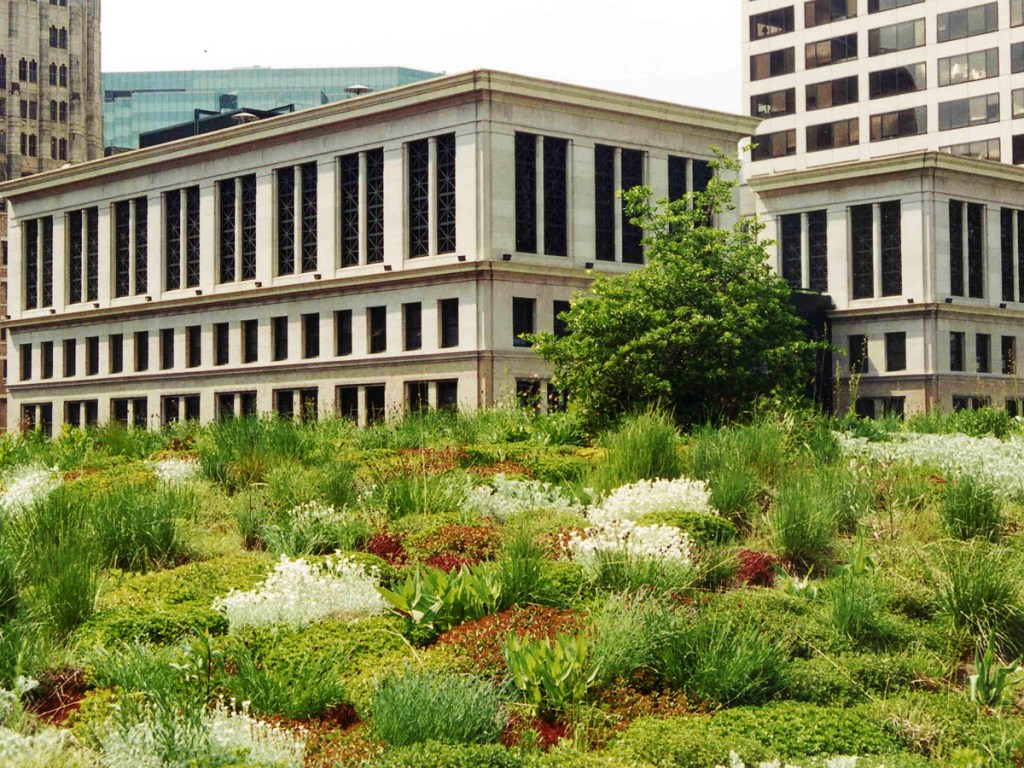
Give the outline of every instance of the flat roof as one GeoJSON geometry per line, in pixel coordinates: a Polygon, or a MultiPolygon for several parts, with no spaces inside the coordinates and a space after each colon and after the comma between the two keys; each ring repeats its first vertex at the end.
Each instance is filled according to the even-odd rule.
{"type": "Polygon", "coordinates": [[[64,185],[98,183],[107,178],[149,169],[154,162],[169,163],[195,161],[206,155],[251,148],[262,141],[272,141],[290,133],[312,132],[350,121],[378,118],[385,114],[448,99],[471,98],[475,93],[492,92],[529,100],[539,100],[567,106],[629,115],[634,118],[676,123],[729,134],[737,140],[754,133],[760,120],[741,115],[685,106],[668,102],[497,71],[481,69],[418,82],[337,102],[157,146],[123,153],[9,181],[0,185],[0,197],[10,198],[41,193],[64,185]]]}

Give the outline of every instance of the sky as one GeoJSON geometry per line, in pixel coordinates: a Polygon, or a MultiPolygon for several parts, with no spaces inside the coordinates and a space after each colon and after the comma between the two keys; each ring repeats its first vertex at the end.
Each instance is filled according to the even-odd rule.
{"type": "Polygon", "coordinates": [[[652,0],[636,5],[624,0],[354,0],[177,0],[157,3],[150,0],[102,0],[103,70],[108,72],[177,69],[215,69],[258,66],[282,68],[297,67],[398,66],[450,73],[484,67],[602,88],[712,109],[741,111],[740,3],[736,0],[652,0]]]}

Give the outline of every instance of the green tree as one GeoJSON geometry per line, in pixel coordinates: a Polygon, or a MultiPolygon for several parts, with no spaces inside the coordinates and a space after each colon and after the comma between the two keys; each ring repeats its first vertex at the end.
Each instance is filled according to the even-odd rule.
{"type": "MultiPolygon", "coordinates": [[[[564,318],[569,334],[558,338],[547,332],[531,337],[538,352],[555,366],[555,381],[592,420],[598,423],[655,401],[673,409],[680,422],[736,416],[761,396],[798,397],[811,379],[817,345],[804,337],[803,324],[789,301],[789,286],[769,268],[765,242],[758,239],[763,226],[752,218],[741,218],[731,230],[708,226],[715,215],[731,208],[736,183],[718,172],[705,191],[677,201],[661,200],[652,205],[650,188],[639,187],[623,194],[631,220],[645,231],[647,265],[629,274],[611,277],[598,275],[587,294],[576,296],[564,318]]],[[[717,170],[736,170],[737,162],[720,156],[717,170]]]]}

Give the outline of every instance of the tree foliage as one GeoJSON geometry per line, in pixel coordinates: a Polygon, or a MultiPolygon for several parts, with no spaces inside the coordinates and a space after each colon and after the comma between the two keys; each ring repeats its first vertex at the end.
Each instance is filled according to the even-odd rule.
{"type": "MultiPolygon", "coordinates": [[[[599,422],[655,401],[673,409],[679,421],[692,422],[713,416],[730,417],[739,414],[757,398],[771,395],[788,397],[802,393],[812,373],[817,345],[807,340],[789,298],[789,286],[769,268],[765,242],[758,239],[763,226],[752,218],[741,218],[731,230],[708,226],[715,215],[731,209],[735,183],[718,172],[706,190],[676,201],[662,200],[651,204],[651,189],[642,187],[623,193],[632,222],[644,228],[647,265],[629,274],[618,276],[597,276],[588,293],[575,298],[564,318],[569,334],[558,338],[547,332],[531,337],[538,352],[555,366],[555,381],[592,420],[599,422]]],[[[720,156],[718,170],[736,170],[736,162],[720,156]]]]}

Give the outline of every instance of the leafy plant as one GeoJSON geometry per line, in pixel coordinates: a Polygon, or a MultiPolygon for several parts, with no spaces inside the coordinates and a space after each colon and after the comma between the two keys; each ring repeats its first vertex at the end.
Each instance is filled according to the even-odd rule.
{"type": "Polygon", "coordinates": [[[597,678],[598,670],[589,657],[589,641],[584,634],[568,635],[532,640],[509,634],[503,644],[503,655],[511,682],[534,715],[549,715],[563,711],[584,699],[590,687],[597,678]]]}
{"type": "Polygon", "coordinates": [[[478,619],[499,609],[501,598],[501,583],[493,568],[480,566],[473,568],[465,567],[449,575],[438,569],[421,569],[408,576],[405,582],[394,591],[383,588],[377,589],[382,597],[396,610],[408,616],[413,623],[441,632],[468,621],[478,619]]]}
{"type": "Polygon", "coordinates": [[[479,678],[446,673],[422,672],[408,668],[400,673],[393,673],[383,678],[376,687],[372,703],[373,722],[380,737],[390,745],[400,747],[431,741],[447,744],[490,744],[498,741],[506,723],[499,693],[493,685],[479,678]]]}
{"type": "Polygon", "coordinates": [[[975,652],[975,674],[971,675],[969,694],[971,700],[987,707],[999,708],[1006,702],[1015,678],[1021,670],[1019,663],[1014,661],[1005,666],[997,661],[995,653],[995,638],[990,636],[984,652],[977,648],[975,652]]]}

